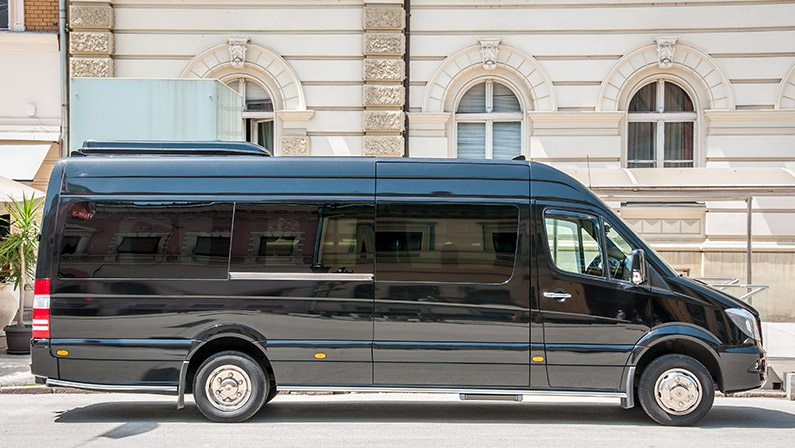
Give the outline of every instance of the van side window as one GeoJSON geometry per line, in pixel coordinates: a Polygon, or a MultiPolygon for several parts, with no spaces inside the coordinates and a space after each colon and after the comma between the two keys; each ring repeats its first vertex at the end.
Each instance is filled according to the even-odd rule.
{"type": "Polygon", "coordinates": [[[518,241],[518,208],[511,205],[416,204],[380,204],[377,208],[375,249],[378,280],[407,282],[462,283],[483,283],[498,284],[509,280],[513,273],[518,241]]]}
{"type": "Polygon", "coordinates": [[[600,246],[599,227],[598,222],[595,217],[577,214],[568,215],[546,212],[545,219],[547,237],[550,255],[552,261],[558,269],[569,272],[594,276],[604,276],[603,266],[600,246]]]}
{"type": "Polygon", "coordinates": [[[105,201],[77,201],[66,204],[61,212],[67,215],[61,241],[58,274],[60,278],[226,278],[232,222],[232,205],[216,203],[105,201]]]}
{"type": "Polygon", "coordinates": [[[611,279],[621,280],[627,282],[631,282],[631,262],[630,260],[633,249],[627,241],[609,223],[605,222],[606,247],[611,279]]]}
{"type": "Polygon", "coordinates": [[[236,205],[230,265],[230,272],[345,273],[372,273],[372,263],[374,251],[373,220],[373,207],[327,203],[301,205],[295,204],[240,204],[236,205]]]}

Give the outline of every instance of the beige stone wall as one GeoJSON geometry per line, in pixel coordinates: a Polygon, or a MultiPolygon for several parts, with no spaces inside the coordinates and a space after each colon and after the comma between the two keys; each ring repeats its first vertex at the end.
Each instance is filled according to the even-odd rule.
{"type": "Polygon", "coordinates": [[[362,127],[365,133],[362,150],[362,155],[384,157],[400,157],[405,153],[403,132],[405,127],[405,116],[402,109],[405,102],[405,91],[401,83],[405,77],[406,69],[403,59],[406,44],[403,32],[405,25],[405,12],[402,7],[402,2],[377,1],[365,2],[363,20],[363,54],[365,58],[363,64],[363,102],[364,110],[362,127]]]}

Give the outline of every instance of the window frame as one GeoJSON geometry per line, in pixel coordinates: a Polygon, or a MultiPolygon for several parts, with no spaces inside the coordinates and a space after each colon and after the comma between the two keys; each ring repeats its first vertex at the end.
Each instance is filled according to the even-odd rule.
{"type": "Polygon", "coordinates": [[[617,282],[623,285],[638,286],[629,281],[613,277],[607,261],[607,238],[605,224],[607,224],[616,231],[633,250],[637,249],[636,244],[610,220],[600,213],[583,210],[570,210],[553,207],[549,207],[542,210],[542,219],[548,265],[555,271],[564,275],[571,275],[583,278],[601,280],[611,282],[617,282]],[[603,276],[598,276],[568,271],[559,268],[553,259],[549,245],[549,237],[546,226],[546,219],[548,215],[566,217],[571,217],[583,219],[595,220],[600,233],[599,237],[600,253],[603,259],[603,276]]]}
{"type": "Polygon", "coordinates": [[[24,0],[7,0],[7,6],[8,22],[5,27],[0,27],[0,31],[25,31],[25,27],[24,0]]]}
{"type": "Polygon", "coordinates": [[[484,160],[493,160],[493,123],[498,122],[518,122],[520,126],[520,140],[519,155],[527,155],[525,149],[526,142],[525,133],[526,126],[525,121],[527,107],[522,96],[517,93],[517,89],[506,80],[496,77],[477,77],[462,87],[453,104],[453,129],[451,141],[453,150],[451,158],[458,158],[458,123],[485,123],[485,143],[484,160]],[[458,109],[465,94],[479,84],[486,82],[486,112],[478,113],[459,113],[458,109]],[[494,82],[501,84],[510,90],[517,99],[521,110],[517,112],[492,112],[494,102],[493,89],[494,82]]]}
{"type": "Polygon", "coordinates": [[[563,210],[556,208],[548,208],[543,210],[542,219],[548,265],[557,272],[566,275],[570,275],[590,279],[610,280],[604,266],[605,243],[604,238],[604,230],[602,227],[602,222],[601,215],[599,215],[585,211],[579,211],[563,210]],[[562,217],[584,219],[594,222],[600,234],[597,242],[599,245],[600,255],[603,260],[602,275],[598,276],[577,272],[568,271],[559,267],[553,258],[551,250],[549,246],[550,236],[547,231],[546,220],[550,215],[562,217]]]}
{"type": "Polygon", "coordinates": [[[238,82],[238,89],[235,91],[242,97],[243,103],[242,119],[243,121],[243,139],[250,142],[263,146],[263,142],[259,142],[257,128],[261,123],[268,122],[274,122],[273,137],[274,153],[277,140],[275,122],[276,108],[273,99],[273,94],[267,86],[250,76],[243,74],[226,77],[221,81],[231,89],[230,83],[238,82]],[[265,91],[272,103],[274,111],[246,111],[246,84],[250,82],[254,83],[259,87],[265,91]],[[250,135],[250,139],[246,139],[246,135],[250,135]]]}
{"type": "Polygon", "coordinates": [[[630,163],[653,163],[652,168],[689,168],[687,167],[665,167],[665,163],[692,163],[692,167],[696,167],[698,158],[698,127],[699,117],[698,106],[694,95],[680,83],[665,77],[658,77],[638,84],[634,92],[630,95],[626,106],[627,116],[626,137],[626,167],[631,168],[630,163]],[[665,123],[693,123],[692,137],[693,143],[693,155],[692,160],[665,160],[665,123]],[[631,123],[656,123],[656,137],[654,141],[654,160],[636,160],[630,159],[629,136],[629,128],[631,123]],[[665,96],[665,83],[670,83],[681,89],[689,98],[693,106],[694,112],[664,112],[665,108],[664,100],[665,96]],[[656,112],[629,112],[629,107],[636,95],[644,88],[652,83],[656,83],[656,112]]]}

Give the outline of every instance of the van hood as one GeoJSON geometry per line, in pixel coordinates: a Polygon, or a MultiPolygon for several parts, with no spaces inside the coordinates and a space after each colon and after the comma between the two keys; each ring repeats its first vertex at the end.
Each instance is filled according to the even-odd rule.
{"type": "Polygon", "coordinates": [[[745,309],[759,318],[759,313],[754,307],[739,299],[715,288],[699,280],[689,277],[670,277],[667,279],[676,292],[691,296],[712,304],[720,309],[737,308],[745,309]]]}

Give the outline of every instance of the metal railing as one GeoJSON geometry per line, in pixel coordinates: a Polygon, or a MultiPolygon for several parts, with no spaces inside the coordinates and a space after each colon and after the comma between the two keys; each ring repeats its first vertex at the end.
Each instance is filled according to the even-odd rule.
{"type": "Polygon", "coordinates": [[[693,277],[696,279],[708,284],[712,287],[727,293],[757,308],[763,320],[766,318],[767,310],[767,297],[766,293],[770,285],[748,284],[743,284],[739,283],[739,279],[735,277],[693,277]]]}

